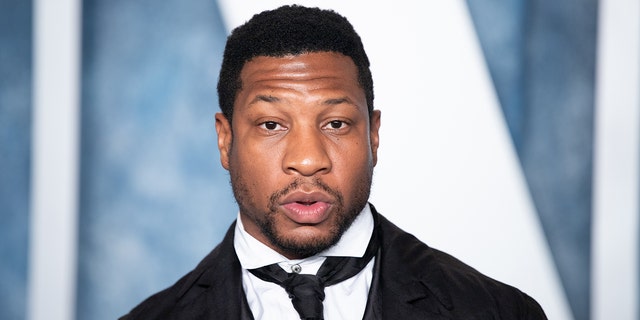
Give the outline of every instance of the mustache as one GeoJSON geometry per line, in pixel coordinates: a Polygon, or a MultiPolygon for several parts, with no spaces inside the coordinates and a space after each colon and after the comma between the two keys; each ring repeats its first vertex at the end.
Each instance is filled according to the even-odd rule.
{"type": "Polygon", "coordinates": [[[327,193],[335,198],[338,206],[342,207],[343,203],[343,195],[338,191],[333,189],[323,182],[318,178],[311,181],[304,181],[298,178],[290,183],[290,184],[272,194],[269,199],[269,208],[271,212],[275,212],[279,201],[277,201],[281,198],[294,191],[303,185],[309,185],[315,189],[319,189],[327,193]]]}

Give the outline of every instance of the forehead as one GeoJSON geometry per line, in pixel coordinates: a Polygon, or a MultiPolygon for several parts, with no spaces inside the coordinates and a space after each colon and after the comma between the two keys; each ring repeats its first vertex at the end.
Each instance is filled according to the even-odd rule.
{"type": "Polygon", "coordinates": [[[351,58],[342,54],[334,52],[316,52],[296,55],[290,55],[279,57],[258,56],[247,62],[242,69],[240,76],[242,83],[242,90],[250,89],[254,89],[262,84],[280,82],[296,82],[301,83],[317,81],[330,81],[346,90],[357,89],[362,92],[358,80],[358,73],[357,68],[351,58]]]}

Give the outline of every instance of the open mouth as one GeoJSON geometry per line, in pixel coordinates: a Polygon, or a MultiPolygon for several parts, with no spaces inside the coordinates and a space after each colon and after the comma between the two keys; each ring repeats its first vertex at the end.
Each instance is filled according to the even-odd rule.
{"type": "Polygon", "coordinates": [[[334,197],[326,192],[317,189],[311,190],[301,188],[287,194],[279,200],[279,206],[283,213],[290,220],[297,224],[304,225],[314,225],[319,224],[329,219],[332,205],[335,201],[334,197]]]}
{"type": "Polygon", "coordinates": [[[327,219],[330,205],[328,203],[319,201],[295,201],[297,202],[292,202],[282,205],[282,207],[286,216],[293,221],[300,224],[317,224],[327,219]]]}

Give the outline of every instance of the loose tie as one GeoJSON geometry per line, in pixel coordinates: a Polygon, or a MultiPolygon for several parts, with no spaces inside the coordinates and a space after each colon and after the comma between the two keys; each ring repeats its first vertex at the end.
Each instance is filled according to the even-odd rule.
{"type": "Polygon", "coordinates": [[[291,273],[285,272],[278,264],[274,264],[255,269],[248,270],[257,277],[265,281],[275,283],[283,287],[288,294],[295,309],[303,320],[323,320],[323,301],[325,297],[324,288],[343,281],[352,277],[357,274],[366,266],[376,253],[378,248],[377,225],[376,221],[375,227],[365,253],[363,257],[327,257],[316,275],[299,274],[295,272],[291,273]]]}

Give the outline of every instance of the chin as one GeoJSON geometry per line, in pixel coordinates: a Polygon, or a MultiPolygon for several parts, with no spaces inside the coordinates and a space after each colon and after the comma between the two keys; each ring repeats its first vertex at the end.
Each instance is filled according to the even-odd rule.
{"type": "Polygon", "coordinates": [[[297,229],[298,230],[291,231],[286,235],[279,235],[273,244],[289,257],[303,258],[315,255],[329,248],[334,245],[339,241],[341,234],[336,232],[336,230],[319,230],[315,227],[311,226],[304,226],[297,229]]]}

